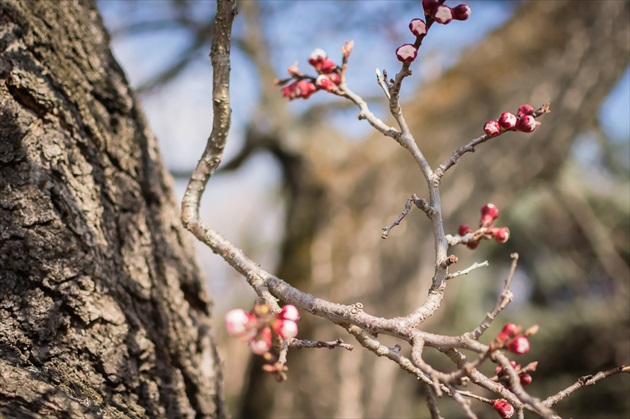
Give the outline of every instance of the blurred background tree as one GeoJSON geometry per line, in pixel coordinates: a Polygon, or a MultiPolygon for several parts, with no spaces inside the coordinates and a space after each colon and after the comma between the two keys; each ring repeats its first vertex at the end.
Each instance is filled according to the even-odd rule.
{"type": "MultiPolygon", "coordinates": [[[[436,164],[446,159],[452,150],[480,134],[483,122],[526,103],[551,102],[552,112],[533,136],[510,134],[466,157],[446,177],[442,194],[447,228],[454,233],[460,223],[473,224],[483,203],[494,202],[502,211],[500,222],[512,230],[506,247],[485,243],[477,250],[457,249],[458,269],[488,258],[491,266],[450,282],[442,309],[424,325],[432,330],[456,334],[475,326],[493,304],[513,251],[520,252],[521,260],[514,286],[516,299],[500,320],[542,326],[525,361],[540,361],[530,392],[540,398],[559,391],[581,376],[630,361],[629,106],[630,11],[628,1],[571,1],[471,2],[472,20],[433,29],[421,51],[406,91],[404,112],[429,161],[436,164]]],[[[422,13],[419,2],[372,1],[306,2],[244,1],[235,23],[233,77],[234,129],[222,177],[212,180],[203,209],[212,224],[279,276],[314,294],[343,303],[362,302],[368,312],[384,316],[405,315],[425,298],[433,268],[427,257],[433,252],[425,217],[413,213],[383,242],[379,229],[394,219],[411,193],[423,194],[425,187],[412,162],[396,144],[372,133],[340,99],[320,93],[307,102],[286,102],[272,81],[297,59],[303,64],[314,47],[325,48],[333,58],[345,39],[356,40],[348,76],[351,87],[369,99],[370,106],[385,115],[383,95],[374,81],[373,68],[397,69],[393,50],[408,39],[407,22],[422,13]]],[[[102,1],[98,4],[114,37],[113,48],[140,94],[181,192],[210,130],[210,66],[207,58],[214,3],[174,0],[160,2],[102,1]]],[[[250,359],[241,344],[225,341],[221,346],[226,365],[227,396],[237,417],[427,417],[421,387],[391,362],[363,351],[291,351],[289,382],[279,385],[260,371],[259,359],[250,359]]],[[[615,376],[557,405],[562,416],[597,418],[628,417],[630,384],[626,376],[615,376]]],[[[247,308],[255,295],[208,250],[201,250],[216,305],[215,322],[220,325],[222,311],[237,305],[247,308]]],[[[301,321],[300,336],[310,339],[353,339],[325,322],[307,317],[301,321]]],[[[460,411],[442,400],[444,415],[457,416],[460,411]]],[[[494,415],[485,407],[479,407],[481,416],[494,415]]],[[[437,353],[434,362],[448,368],[437,353]]]]}

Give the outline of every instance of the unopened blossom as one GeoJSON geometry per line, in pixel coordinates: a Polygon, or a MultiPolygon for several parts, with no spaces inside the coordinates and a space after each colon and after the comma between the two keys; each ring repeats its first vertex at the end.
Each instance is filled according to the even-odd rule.
{"type": "Polygon", "coordinates": [[[404,44],[396,50],[396,55],[398,60],[402,62],[407,63],[414,61],[417,56],[417,49],[413,45],[409,44],[404,44]]]}
{"type": "Polygon", "coordinates": [[[517,112],[517,115],[519,118],[525,115],[532,115],[534,114],[534,110],[532,106],[528,104],[525,104],[520,106],[517,112]]]}
{"type": "Polygon", "coordinates": [[[489,120],[484,126],[484,131],[487,135],[494,136],[498,135],[501,131],[501,130],[500,126],[498,122],[494,120],[489,120]]]}
{"type": "Polygon", "coordinates": [[[299,312],[297,308],[293,305],[289,304],[286,304],[281,310],[278,315],[279,318],[287,320],[296,321],[299,319],[299,312]]]}
{"type": "Polygon", "coordinates": [[[529,351],[530,345],[528,338],[521,335],[508,342],[507,349],[511,352],[517,354],[523,354],[529,351]]]}
{"type": "Polygon", "coordinates": [[[298,331],[298,327],[296,322],[292,320],[286,320],[278,319],[274,321],[272,326],[275,333],[279,335],[283,339],[289,339],[297,336],[298,331]]]}
{"type": "Polygon", "coordinates": [[[480,225],[483,227],[487,227],[491,225],[495,219],[499,218],[499,211],[497,207],[492,203],[488,203],[482,207],[480,211],[481,213],[481,218],[480,225]]]}
{"type": "Polygon", "coordinates": [[[439,0],[423,0],[423,8],[426,16],[428,16],[433,15],[436,9],[439,4],[439,0]]]}
{"type": "Polygon", "coordinates": [[[427,29],[425,21],[421,19],[417,18],[411,20],[409,27],[411,31],[415,36],[419,36],[423,35],[427,33],[427,29]]]}
{"type": "Polygon", "coordinates": [[[516,127],[517,130],[528,133],[533,132],[536,128],[539,123],[538,123],[532,115],[523,115],[520,119],[516,127]]]}
{"type": "Polygon", "coordinates": [[[245,311],[241,309],[234,309],[225,314],[225,319],[226,329],[228,333],[232,336],[240,337],[246,335],[251,329],[252,325],[256,322],[254,318],[250,313],[245,311]]]}
{"type": "Polygon", "coordinates": [[[496,228],[492,229],[492,234],[494,238],[497,243],[502,244],[508,241],[510,233],[509,229],[505,227],[501,227],[503,228],[496,228]]]}
{"type": "Polygon", "coordinates": [[[508,419],[512,417],[515,412],[515,408],[508,402],[504,398],[499,400],[495,400],[493,404],[493,409],[498,413],[500,417],[504,419],[508,419]]]}
{"type": "Polygon", "coordinates": [[[272,337],[271,330],[267,327],[265,327],[253,338],[249,341],[250,348],[254,354],[262,355],[270,351],[272,344],[272,337]]]}
{"type": "Polygon", "coordinates": [[[452,13],[453,19],[461,21],[467,20],[471,15],[471,8],[466,4],[461,4],[457,6],[452,8],[452,13]]]}
{"type": "Polygon", "coordinates": [[[318,88],[328,91],[335,91],[337,88],[335,83],[326,75],[321,74],[317,78],[315,83],[318,88]]]}
{"type": "Polygon", "coordinates": [[[516,126],[518,121],[517,117],[513,114],[509,112],[504,112],[500,117],[498,121],[501,128],[506,129],[512,129],[516,126]]]}
{"type": "Polygon", "coordinates": [[[453,18],[453,16],[451,8],[442,4],[435,9],[434,18],[434,19],[437,23],[444,24],[448,24],[453,18]]]}

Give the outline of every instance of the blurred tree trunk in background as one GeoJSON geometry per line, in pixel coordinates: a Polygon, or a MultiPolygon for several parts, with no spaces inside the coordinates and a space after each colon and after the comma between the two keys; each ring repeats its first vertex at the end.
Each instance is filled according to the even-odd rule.
{"type": "MultiPolygon", "coordinates": [[[[493,305],[512,251],[521,253],[520,273],[515,285],[517,300],[497,323],[511,320],[526,326],[538,322],[543,330],[532,341],[534,349],[526,361],[541,361],[530,392],[541,398],[556,392],[585,374],[628,361],[628,278],[627,207],[613,203],[626,198],[588,185],[590,176],[570,156],[578,135],[597,131],[597,114],[602,102],[629,64],[628,1],[588,1],[531,1],[521,5],[512,19],[462,56],[460,62],[436,80],[423,84],[403,110],[420,146],[434,167],[446,159],[452,151],[482,133],[483,122],[528,102],[536,107],[550,101],[552,113],[541,118],[542,126],[532,135],[511,133],[478,148],[474,155],[468,154],[445,176],[442,199],[448,232],[455,233],[459,224],[476,224],[482,204],[493,202],[503,211],[498,223],[512,229],[511,242],[501,247],[487,241],[476,251],[454,249],[461,261],[451,270],[465,269],[473,261],[491,260],[492,266],[450,282],[442,309],[422,327],[456,334],[475,327],[493,305]]],[[[415,209],[385,242],[380,238],[381,228],[395,219],[412,193],[422,194],[427,189],[411,157],[393,141],[377,135],[360,143],[344,144],[324,121],[300,127],[293,123],[275,127],[280,142],[295,144],[300,136],[304,149],[284,161],[291,188],[282,263],[278,275],[321,297],[347,304],[361,302],[367,312],[384,317],[407,314],[424,301],[433,272],[433,244],[428,220],[415,209]]],[[[289,353],[289,382],[277,385],[253,358],[248,389],[242,400],[241,417],[428,417],[419,385],[391,362],[357,347],[354,351],[294,350],[289,353]]],[[[560,405],[567,416],[593,417],[626,414],[630,409],[625,386],[612,379],[588,389],[560,405]]],[[[309,339],[354,339],[327,323],[308,316],[301,321],[300,336],[309,339]]],[[[259,112],[283,108],[266,104],[259,112]]],[[[275,120],[270,114],[259,119],[275,120]]],[[[261,102],[278,100],[268,96],[261,102]]]]}
{"type": "Polygon", "coordinates": [[[74,2],[2,0],[0,4],[0,416],[12,417],[58,416],[63,417],[223,417],[219,364],[210,330],[210,304],[186,234],[180,225],[179,212],[153,136],[119,66],[109,51],[109,40],[93,2],[87,0],[74,2]]]}

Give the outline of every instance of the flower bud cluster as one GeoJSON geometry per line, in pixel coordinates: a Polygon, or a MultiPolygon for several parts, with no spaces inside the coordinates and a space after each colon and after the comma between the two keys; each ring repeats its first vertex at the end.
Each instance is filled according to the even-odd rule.
{"type": "Polygon", "coordinates": [[[519,355],[526,353],[530,350],[530,344],[528,337],[538,332],[538,326],[535,325],[522,332],[522,328],[512,323],[507,323],[498,334],[491,344],[492,349],[499,349],[504,348],[511,352],[519,355]]]}
{"type": "MultiPolygon", "coordinates": [[[[338,66],[329,58],[324,50],[317,48],[310,54],[308,62],[317,71],[317,76],[308,76],[299,70],[297,62],[288,68],[289,78],[285,79],[275,79],[276,85],[285,86],[282,90],[282,95],[289,100],[300,98],[307,99],[314,93],[319,90],[334,92],[338,90],[337,86],[341,83],[340,67],[338,66]]],[[[353,42],[347,42],[342,50],[345,57],[349,54],[353,46],[353,42]]]]}
{"type": "MultiPolygon", "coordinates": [[[[431,19],[436,22],[442,24],[447,24],[453,20],[467,20],[471,13],[471,8],[466,4],[461,4],[453,8],[444,5],[438,0],[423,0],[423,6],[425,14],[425,19],[431,19]]],[[[409,28],[412,34],[416,36],[416,44],[406,43],[397,48],[396,53],[397,59],[404,63],[408,63],[412,62],[416,59],[418,51],[418,46],[422,38],[426,35],[430,25],[425,20],[418,18],[413,18],[409,24],[409,28]]]]}
{"type": "MultiPolygon", "coordinates": [[[[538,362],[533,362],[522,368],[513,361],[511,361],[510,364],[516,371],[518,375],[521,386],[526,386],[530,384],[533,380],[532,376],[528,373],[535,371],[537,367],[538,362]]],[[[495,373],[499,382],[507,388],[511,388],[509,374],[500,366],[496,366],[495,373]]]]}
{"type": "Polygon", "coordinates": [[[468,19],[471,14],[471,8],[466,4],[461,4],[455,7],[451,8],[443,4],[438,0],[423,0],[423,6],[426,18],[432,17],[436,23],[447,24],[454,20],[458,20],[463,21],[468,19]]]}
{"type": "Polygon", "coordinates": [[[528,104],[524,104],[519,107],[516,115],[509,112],[503,112],[498,120],[489,120],[484,126],[484,132],[490,136],[496,136],[505,131],[517,131],[529,133],[534,131],[539,124],[541,123],[535,120],[535,112],[532,106],[528,104]]]}
{"type": "Polygon", "coordinates": [[[295,337],[298,332],[297,320],[299,319],[299,313],[296,307],[292,305],[285,305],[280,312],[275,315],[271,312],[269,305],[266,303],[256,303],[251,312],[240,309],[235,309],[231,310],[226,314],[225,319],[227,332],[232,336],[243,338],[247,340],[253,353],[260,355],[265,355],[271,350],[273,333],[283,339],[289,339],[295,337]]]}
{"type": "Polygon", "coordinates": [[[508,241],[510,234],[508,227],[495,227],[493,224],[495,219],[497,219],[499,215],[499,210],[494,204],[488,203],[481,208],[481,217],[479,225],[479,229],[475,231],[466,224],[459,225],[458,234],[462,237],[470,233],[473,233],[472,238],[467,241],[466,244],[468,248],[473,249],[477,248],[482,238],[483,239],[494,239],[497,243],[502,244],[508,241]]]}

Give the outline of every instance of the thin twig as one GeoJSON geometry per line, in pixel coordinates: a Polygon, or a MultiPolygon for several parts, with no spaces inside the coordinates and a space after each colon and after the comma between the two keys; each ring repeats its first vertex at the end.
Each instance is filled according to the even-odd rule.
{"type": "Polygon", "coordinates": [[[381,236],[383,239],[387,238],[391,230],[396,226],[398,226],[401,222],[411,210],[411,204],[413,203],[426,214],[430,219],[435,211],[431,208],[427,201],[422,198],[418,197],[416,194],[412,194],[410,198],[406,202],[403,210],[396,220],[387,226],[382,228],[383,232],[381,236]]]}
{"type": "Polygon", "coordinates": [[[350,344],[345,343],[343,340],[339,338],[333,341],[314,341],[299,339],[292,339],[289,344],[290,348],[298,349],[309,348],[328,348],[326,349],[342,348],[351,351],[355,348],[350,344]]]}
{"type": "Polygon", "coordinates": [[[489,262],[487,260],[481,263],[477,262],[473,263],[471,266],[465,269],[452,273],[447,276],[447,280],[455,278],[459,276],[466,275],[472,271],[479,268],[489,266],[489,262]]]}
{"type": "Polygon", "coordinates": [[[605,371],[601,371],[594,375],[587,375],[579,378],[577,382],[554,395],[549,397],[542,402],[543,405],[550,407],[557,403],[581,388],[594,384],[603,379],[623,372],[630,373],[630,366],[622,365],[621,366],[605,371]]]}
{"type": "Polygon", "coordinates": [[[503,288],[492,311],[486,314],[485,318],[477,328],[470,332],[470,337],[476,341],[489,327],[499,313],[512,301],[513,295],[510,290],[510,286],[515,273],[519,257],[518,253],[511,253],[512,262],[510,271],[504,282],[503,288]]]}
{"type": "Polygon", "coordinates": [[[388,100],[392,99],[389,92],[389,88],[386,82],[383,77],[383,75],[378,68],[375,68],[375,70],[377,82],[382,89],[384,93],[388,100]]]}

